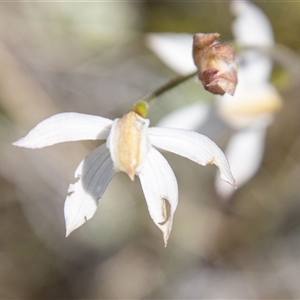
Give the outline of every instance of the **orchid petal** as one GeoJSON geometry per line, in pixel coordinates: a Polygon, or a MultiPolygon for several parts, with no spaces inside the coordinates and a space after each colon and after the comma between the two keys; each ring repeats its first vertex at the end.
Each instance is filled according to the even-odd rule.
{"type": "MultiPolygon", "coordinates": [[[[227,147],[226,154],[236,181],[239,188],[251,179],[255,174],[259,168],[261,164],[262,159],[264,150],[264,143],[266,132],[266,125],[265,127],[255,128],[249,128],[239,132],[233,135],[227,147]]],[[[217,177],[215,183],[217,193],[223,198],[227,199],[233,194],[234,190],[229,188],[217,177]]]]}
{"type": "Polygon", "coordinates": [[[153,146],[166,150],[185,157],[201,165],[214,164],[220,169],[222,179],[235,186],[235,181],[231,173],[229,165],[222,150],[211,140],[207,137],[198,133],[191,131],[180,129],[151,127],[148,130],[150,141],[153,146]]]}
{"type": "Polygon", "coordinates": [[[256,85],[267,82],[269,81],[273,66],[273,62],[268,56],[258,52],[254,50],[248,50],[241,53],[240,56],[242,62],[239,67],[238,74],[238,83],[237,88],[243,85],[247,85],[248,89],[252,89],[254,85],[256,85]]]}
{"type": "Polygon", "coordinates": [[[231,10],[237,17],[233,23],[232,29],[235,39],[240,45],[247,46],[272,46],[274,42],[273,41],[273,34],[271,25],[266,15],[258,7],[254,5],[249,1],[231,1],[231,10]]]}
{"type": "MultiPolygon", "coordinates": [[[[247,46],[254,47],[269,47],[273,46],[274,42],[272,27],[266,15],[258,7],[247,1],[231,1],[231,11],[238,17],[233,21],[232,29],[236,42],[242,46],[247,47],[247,46]]],[[[239,86],[244,79],[244,78],[248,80],[248,84],[255,83],[259,83],[263,81],[268,81],[272,70],[272,60],[266,55],[258,51],[252,50],[247,50],[242,52],[240,56],[242,63],[240,66],[238,75],[239,79],[239,86]]],[[[253,87],[249,87],[251,90],[253,87]]]]}
{"type": "Polygon", "coordinates": [[[139,175],[144,194],[150,215],[155,224],[159,227],[163,234],[164,242],[166,246],[172,228],[173,216],[177,206],[178,200],[178,188],[175,176],[170,166],[163,156],[155,149],[151,147],[146,161],[139,175]]]}
{"type": "Polygon", "coordinates": [[[196,102],[191,104],[184,106],[168,114],[159,121],[157,125],[159,127],[181,128],[183,129],[194,130],[201,126],[207,119],[209,112],[211,106],[207,103],[196,102]]]}
{"type": "Polygon", "coordinates": [[[42,121],[35,127],[24,137],[12,144],[16,146],[35,149],[63,142],[85,140],[89,140],[106,139],[109,133],[113,121],[106,118],[84,114],[76,113],[62,113],[54,115],[42,121]]]}
{"type": "Polygon", "coordinates": [[[146,44],[166,65],[179,74],[186,75],[196,71],[197,70],[194,64],[192,56],[192,50],[193,38],[191,34],[177,33],[160,33],[158,34],[149,34],[146,40],[146,44]]]}
{"type": "Polygon", "coordinates": [[[67,236],[73,231],[92,217],[96,211],[99,199],[101,198],[114,174],[113,169],[113,165],[108,148],[103,144],[90,153],[79,165],[75,173],[75,177],[79,180],[74,184],[70,184],[68,191],[69,194],[65,200],[64,211],[66,226],[66,234],[67,236]]]}

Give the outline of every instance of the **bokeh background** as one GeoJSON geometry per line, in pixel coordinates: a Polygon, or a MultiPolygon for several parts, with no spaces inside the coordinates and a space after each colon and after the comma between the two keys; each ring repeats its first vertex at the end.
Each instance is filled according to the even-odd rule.
{"type": "MultiPolygon", "coordinates": [[[[216,168],[199,166],[183,158],[170,154],[165,154],[177,177],[179,186],[179,202],[168,246],[164,248],[161,234],[150,218],[138,179],[132,183],[125,174],[118,173],[113,179],[99,205],[97,213],[90,221],[66,238],[63,215],[63,205],[69,183],[74,181],[74,171],[79,163],[99,142],[66,143],[39,150],[20,149],[12,146],[12,142],[24,135],[41,120],[55,113],[69,111],[100,115],[111,118],[120,117],[141,97],[175,76],[145,45],[145,35],[150,32],[219,32],[224,40],[230,41],[232,16],[229,11],[229,2],[147,1],[133,2],[122,1],[90,3],[27,2],[0,3],[0,264],[0,299],[7,299],[205,299],[227,298],[232,299],[300,299],[300,117],[300,79],[297,58],[291,57],[294,73],[275,64],[274,80],[285,102],[268,132],[263,163],[255,177],[235,193],[230,202],[224,205],[214,192],[214,179],[216,168]],[[296,83],[288,84],[292,78],[296,83]]],[[[265,2],[256,3],[268,16],[273,27],[276,41],[300,55],[300,4],[296,2],[265,2]]],[[[154,126],[158,116],[199,97],[203,88],[187,84],[163,96],[150,116],[154,126]]],[[[215,132],[211,137],[223,148],[228,137],[215,132]]]]}

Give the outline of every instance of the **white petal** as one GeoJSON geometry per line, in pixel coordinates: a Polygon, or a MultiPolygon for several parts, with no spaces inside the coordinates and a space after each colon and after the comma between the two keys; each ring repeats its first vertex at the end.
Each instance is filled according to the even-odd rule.
{"type": "Polygon", "coordinates": [[[192,131],[179,129],[152,127],[148,129],[150,140],[153,146],[166,150],[185,157],[202,165],[214,164],[219,167],[221,174],[221,178],[235,187],[235,181],[231,173],[229,165],[222,150],[211,140],[205,136],[192,131]]]}
{"type": "Polygon", "coordinates": [[[92,151],[80,164],[75,172],[75,176],[79,180],[74,184],[70,184],[68,192],[69,194],[65,200],[64,211],[66,226],[66,234],[67,236],[73,231],[92,217],[96,211],[99,199],[101,198],[114,174],[113,169],[113,164],[108,150],[105,144],[92,151]]]}
{"type": "Polygon", "coordinates": [[[76,113],[70,112],[72,113],[62,113],[54,115],[42,121],[35,127],[24,137],[14,143],[15,146],[30,148],[40,148],[63,142],[72,141],[87,140],[106,139],[109,133],[113,121],[109,119],[91,115],[76,113]]]}
{"type": "Polygon", "coordinates": [[[262,84],[269,81],[273,66],[273,62],[268,56],[253,50],[248,50],[242,52],[240,56],[241,60],[241,64],[239,65],[238,72],[238,83],[237,88],[242,85],[247,86],[249,90],[256,87],[254,85],[262,84]]]}
{"type": "Polygon", "coordinates": [[[174,111],[167,115],[158,122],[157,126],[160,127],[179,128],[191,130],[194,130],[201,126],[206,120],[208,116],[210,107],[211,106],[207,103],[196,102],[191,104],[184,106],[174,111]]]}
{"type": "MultiPolygon", "coordinates": [[[[259,128],[252,128],[241,131],[235,134],[231,139],[225,152],[231,167],[232,172],[236,180],[237,184],[239,188],[251,179],[260,167],[263,155],[264,149],[264,143],[266,131],[266,127],[259,128]]],[[[216,188],[217,192],[222,198],[227,199],[233,194],[234,190],[229,188],[218,178],[216,178],[216,188]]]]}
{"type": "Polygon", "coordinates": [[[176,209],[178,201],[178,188],[175,176],[171,168],[165,159],[157,150],[152,147],[149,152],[147,159],[139,175],[141,183],[148,207],[149,213],[155,224],[159,227],[163,234],[165,246],[166,246],[171,231],[174,213],[176,209]]]}
{"type": "MultiPolygon", "coordinates": [[[[236,42],[243,46],[271,47],[274,43],[272,27],[266,15],[255,5],[247,1],[231,1],[231,8],[233,12],[237,17],[233,23],[232,29],[236,42]]],[[[239,82],[238,86],[242,84],[242,80],[248,84],[259,83],[269,80],[272,69],[272,60],[267,56],[258,51],[253,50],[241,51],[240,58],[242,62],[239,68],[238,76],[239,82]]],[[[256,87],[251,86],[249,90],[256,87]]]]}
{"type": "Polygon", "coordinates": [[[235,1],[235,0],[231,2],[231,10],[237,17],[233,23],[232,30],[236,41],[240,44],[244,46],[269,46],[273,45],[273,34],[271,25],[266,15],[256,6],[249,1],[235,1]]]}
{"type": "Polygon", "coordinates": [[[149,48],[169,67],[176,72],[182,75],[186,75],[193,72],[197,70],[194,64],[192,56],[192,50],[193,38],[191,34],[177,33],[160,33],[158,34],[150,34],[147,36],[146,43],[149,48]]]}

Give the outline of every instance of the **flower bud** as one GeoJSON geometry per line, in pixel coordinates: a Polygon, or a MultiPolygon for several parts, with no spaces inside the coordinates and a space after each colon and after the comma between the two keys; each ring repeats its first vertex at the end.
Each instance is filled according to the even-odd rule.
{"type": "Polygon", "coordinates": [[[220,35],[217,33],[210,33],[206,34],[202,33],[198,33],[193,36],[193,56],[194,62],[198,69],[198,76],[205,89],[214,94],[218,94],[222,95],[226,93],[233,95],[237,84],[237,69],[235,63],[234,64],[235,55],[233,47],[229,44],[217,41],[220,35]]]}

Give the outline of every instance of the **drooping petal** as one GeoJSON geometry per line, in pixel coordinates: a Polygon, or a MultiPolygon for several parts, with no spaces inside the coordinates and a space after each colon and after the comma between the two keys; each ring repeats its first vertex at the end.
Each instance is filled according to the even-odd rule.
{"type": "Polygon", "coordinates": [[[168,114],[157,123],[158,127],[181,128],[183,129],[194,130],[201,126],[207,119],[209,113],[210,105],[207,103],[200,102],[197,102],[184,106],[168,114]]]}
{"type": "Polygon", "coordinates": [[[99,199],[101,198],[114,174],[113,169],[113,165],[108,148],[103,144],[90,153],[80,164],[75,172],[75,176],[79,180],[74,184],[70,184],[68,191],[69,194],[65,200],[64,211],[66,227],[66,234],[67,236],[73,231],[92,217],[96,211],[99,199]]]}
{"type": "MultiPolygon", "coordinates": [[[[248,128],[242,131],[236,133],[231,139],[229,143],[225,152],[231,167],[232,172],[236,180],[237,184],[239,188],[251,179],[255,174],[259,168],[261,164],[262,159],[264,150],[264,143],[266,131],[266,127],[261,127],[259,128],[248,128]]],[[[234,192],[234,190],[228,188],[228,185],[226,185],[218,178],[216,178],[215,185],[217,193],[224,199],[228,199],[234,192]]]]}
{"type": "Polygon", "coordinates": [[[146,42],[147,46],[169,67],[177,73],[182,75],[186,75],[196,71],[192,56],[192,50],[193,38],[191,34],[179,33],[158,33],[156,34],[151,34],[147,35],[146,42]]]}
{"type": "Polygon", "coordinates": [[[114,165],[115,171],[122,171],[128,174],[132,181],[136,173],[138,176],[138,174],[145,160],[150,147],[149,139],[146,133],[149,125],[149,120],[139,116],[136,112],[131,111],[119,119],[115,119],[112,126],[110,134],[107,140],[107,147],[109,148],[114,165]]]}
{"type": "Polygon", "coordinates": [[[181,129],[165,128],[152,127],[148,129],[151,144],[154,146],[174,153],[185,157],[202,165],[215,164],[220,170],[222,179],[235,186],[235,181],[231,173],[229,165],[222,150],[211,140],[207,137],[198,133],[191,131],[181,129]]]}
{"type": "Polygon", "coordinates": [[[164,242],[166,246],[172,228],[173,216],[177,206],[178,200],[178,188],[175,176],[171,168],[165,158],[155,149],[151,147],[145,163],[139,175],[140,180],[150,215],[155,224],[159,227],[163,234],[164,242]]]}
{"type": "Polygon", "coordinates": [[[12,144],[16,146],[35,149],[63,142],[85,140],[106,139],[109,133],[113,121],[109,119],[97,116],[71,112],[69,113],[62,113],[54,115],[44,120],[37,125],[24,137],[12,144]]]}

